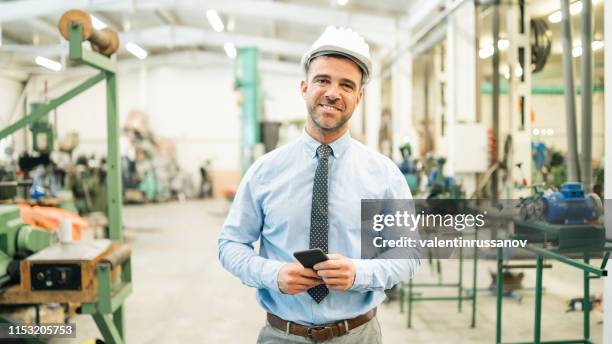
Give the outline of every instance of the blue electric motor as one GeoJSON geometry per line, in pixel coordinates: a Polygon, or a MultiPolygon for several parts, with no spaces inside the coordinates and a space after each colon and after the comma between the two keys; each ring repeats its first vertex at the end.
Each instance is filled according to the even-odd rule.
{"type": "Polygon", "coordinates": [[[545,210],[545,220],[550,223],[557,224],[583,224],[590,220],[596,219],[599,215],[601,206],[601,201],[593,195],[585,195],[583,187],[581,183],[569,182],[561,186],[560,192],[556,192],[545,195],[542,198],[545,210]]]}

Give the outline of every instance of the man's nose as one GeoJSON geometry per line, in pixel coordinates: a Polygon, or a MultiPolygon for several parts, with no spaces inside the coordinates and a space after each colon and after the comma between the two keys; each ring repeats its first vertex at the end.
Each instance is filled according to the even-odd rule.
{"type": "Polygon", "coordinates": [[[340,93],[339,85],[335,84],[336,83],[331,83],[327,88],[324,96],[330,100],[335,100],[339,98],[340,96],[339,91],[340,93]]]}

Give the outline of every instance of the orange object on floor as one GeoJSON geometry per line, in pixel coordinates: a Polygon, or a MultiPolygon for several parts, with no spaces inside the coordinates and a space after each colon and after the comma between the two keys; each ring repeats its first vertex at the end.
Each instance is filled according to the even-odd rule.
{"type": "Polygon", "coordinates": [[[18,204],[19,210],[24,223],[30,225],[46,229],[52,232],[60,231],[59,230],[61,218],[69,218],[72,223],[72,236],[73,240],[81,240],[82,236],[81,235],[82,229],[90,226],[89,222],[85,219],[77,214],[67,210],[55,207],[39,206],[32,206],[25,204],[18,204]]]}

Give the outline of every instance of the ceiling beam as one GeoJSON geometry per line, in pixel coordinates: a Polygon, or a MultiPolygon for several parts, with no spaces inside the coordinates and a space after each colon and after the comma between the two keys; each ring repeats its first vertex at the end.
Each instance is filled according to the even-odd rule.
{"type": "Polygon", "coordinates": [[[0,3],[0,22],[21,20],[50,15],[61,15],[64,11],[74,8],[80,8],[93,11],[128,12],[140,10],[154,11],[161,9],[175,9],[202,13],[202,19],[206,9],[213,8],[222,14],[254,18],[252,17],[316,26],[323,28],[332,23],[337,26],[350,27],[362,34],[367,40],[378,45],[389,47],[393,46],[395,42],[396,18],[317,6],[312,6],[275,2],[268,2],[245,0],[222,1],[218,0],[151,0],[125,1],[113,0],[98,2],[87,0],[65,0],[61,1],[35,0],[20,0],[0,3]]]}
{"type": "MultiPolygon", "coordinates": [[[[208,30],[193,27],[165,25],[147,29],[120,33],[121,48],[128,42],[134,42],[144,47],[155,46],[192,47],[198,45],[221,47],[227,42],[231,42],[237,47],[257,47],[261,52],[278,54],[295,58],[299,58],[309,48],[308,44],[279,39],[222,32],[218,33],[208,30]]],[[[66,42],[62,44],[38,45],[6,45],[0,46],[0,52],[10,52],[22,55],[30,56],[43,55],[49,57],[67,53],[67,46],[66,42]]]]}
{"type": "Polygon", "coordinates": [[[275,53],[293,57],[301,57],[304,52],[309,48],[308,44],[279,39],[222,32],[220,33],[204,29],[185,26],[160,26],[158,27],[121,33],[120,38],[122,42],[133,42],[143,46],[172,46],[176,47],[185,46],[204,45],[222,47],[227,42],[231,42],[237,47],[257,47],[261,52],[275,53]]]}

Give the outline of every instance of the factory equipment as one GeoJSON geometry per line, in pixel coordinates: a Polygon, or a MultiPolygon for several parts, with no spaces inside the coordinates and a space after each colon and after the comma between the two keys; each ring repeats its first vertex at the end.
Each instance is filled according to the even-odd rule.
{"type": "Polygon", "coordinates": [[[19,261],[29,254],[39,251],[49,245],[50,241],[50,234],[47,230],[36,229],[23,223],[18,207],[13,205],[0,205],[0,288],[4,289],[8,284],[19,281],[19,261]]]}
{"type": "Polygon", "coordinates": [[[399,166],[400,170],[404,176],[408,184],[412,194],[415,195],[419,192],[420,179],[420,171],[419,164],[418,160],[411,158],[412,154],[412,147],[409,143],[405,143],[404,145],[400,147],[400,151],[403,159],[399,166]]]}
{"type": "MultiPolygon", "coordinates": [[[[33,150],[41,154],[49,154],[53,149],[54,141],[54,137],[53,128],[48,120],[48,116],[44,116],[39,119],[30,125],[30,130],[32,134],[32,146],[33,150]]],[[[35,111],[40,104],[34,102],[31,106],[31,111],[35,111]]]]}
{"type": "Polygon", "coordinates": [[[446,158],[437,158],[436,163],[437,167],[433,169],[432,173],[428,176],[428,185],[430,188],[430,192],[427,198],[444,198],[459,199],[463,196],[463,192],[460,185],[456,184],[454,177],[445,177],[443,173],[444,166],[446,162],[446,158]]]}
{"type": "Polygon", "coordinates": [[[64,303],[84,303],[83,307],[91,307],[86,303],[109,303],[111,298],[102,294],[108,292],[107,288],[114,285],[120,288],[120,293],[128,293],[132,286],[128,283],[131,276],[126,275],[130,271],[121,271],[127,267],[121,265],[129,259],[131,251],[128,246],[118,243],[114,243],[108,239],[99,239],[91,241],[77,241],[66,243],[56,243],[22,260],[19,267],[21,276],[20,283],[5,290],[0,296],[0,304],[64,303]]]}
{"type": "MultiPolygon", "coordinates": [[[[130,249],[123,244],[121,207],[122,201],[119,150],[119,132],[116,96],[116,62],[108,57],[118,49],[117,35],[110,29],[94,32],[89,14],[79,10],[72,10],[65,13],[60,20],[59,27],[61,33],[69,42],[69,58],[76,62],[86,64],[99,70],[99,73],[60,96],[36,107],[32,112],[0,131],[0,138],[4,138],[18,130],[37,122],[61,105],[100,82],[106,80],[107,132],[107,169],[106,180],[108,212],[109,240],[84,241],[52,245],[21,262],[19,268],[21,275],[20,284],[9,287],[0,296],[0,304],[80,303],[80,313],[91,314],[107,343],[125,343],[123,303],[132,290],[130,249]],[[83,47],[84,40],[89,40],[94,51],[83,47]]],[[[0,223],[4,226],[17,226],[19,222],[0,223]]],[[[19,230],[18,240],[24,236],[27,231],[19,230]]],[[[14,233],[15,229],[4,229],[0,232],[14,233]]],[[[28,342],[36,342],[35,338],[28,338],[28,342]]],[[[25,242],[34,240],[33,236],[25,242]]]]}
{"type": "Polygon", "coordinates": [[[534,195],[521,201],[520,207],[520,219],[515,220],[515,233],[518,238],[526,239],[532,242],[549,242],[560,248],[603,246],[605,242],[605,231],[602,225],[594,223],[603,213],[602,202],[596,194],[585,194],[582,183],[564,183],[559,192],[551,192],[545,193],[537,188],[534,195]]]}
{"type": "Polygon", "coordinates": [[[538,172],[539,175],[533,175],[533,180],[541,180],[542,182],[555,187],[560,187],[567,179],[567,169],[564,156],[557,150],[547,147],[545,144],[540,142],[536,143],[534,142],[531,149],[532,155],[532,161],[535,167],[534,172],[538,172]]]}

